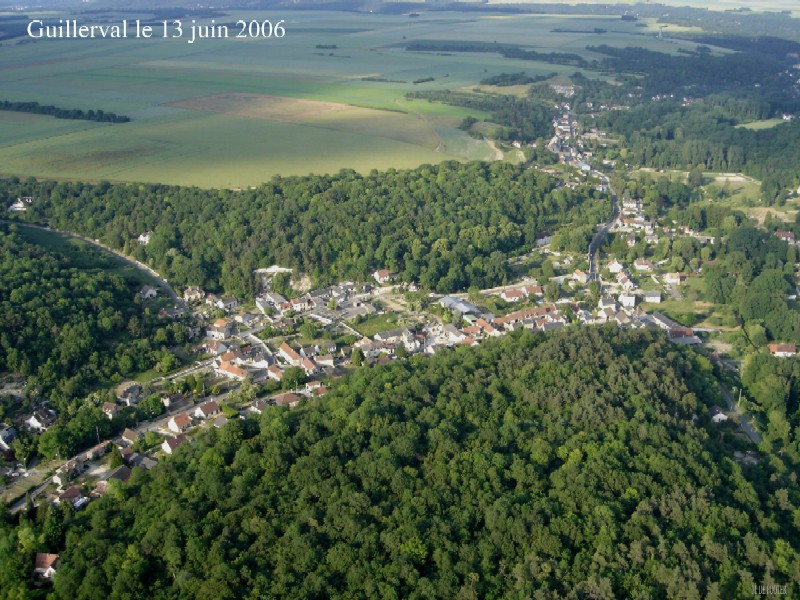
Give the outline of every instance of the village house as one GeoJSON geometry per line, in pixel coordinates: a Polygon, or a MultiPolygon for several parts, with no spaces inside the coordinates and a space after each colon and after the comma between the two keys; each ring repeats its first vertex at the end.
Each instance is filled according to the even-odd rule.
{"type": "Polygon", "coordinates": [[[511,290],[504,290],[500,295],[501,299],[507,302],[512,303],[516,303],[524,299],[524,295],[521,289],[513,289],[511,290]]]}
{"type": "Polygon", "coordinates": [[[295,366],[300,366],[302,359],[300,355],[285,342],[283,342],[279,348],[278,354],[284,361],[290,365],[295,366]]]}
{"type": "Polygon", "coordinates": [[[165,439],[161,446],[162,450],[167,454],[170,455],[174,453],[180,445],[184,443],[187,439],[185,435],[181,433],[173,437],[165,439]]]}
{"type": "Polygon", "coordinates": [[[779,239],[790,244],[794,244],[796,240],[795,241],[795,236],[794,232],[781,230],[776,230],[775,234],[779,239]]]}
{"type": "Polygon", "coordinates": [[[140,399],[143,391],[141,385],[134,381],[125,381],[118,385],[115,390],[115,396],[119,402],[127,406],[134,406],[140,399]]]}
{"type": "Polygon", "coordinates": [[[686,279],[686,275],[681,273],[669,273],[664,276],[664,282],[671,285],[680,285],[686,279]]]}
{"type": "Polygon", "coordinates": [[[145,285],[140,289],[139,294],[140,298],[143,300],[153,299],[157,297],[158,289],[148,285],[145,285]]]}
{"type": "Polygon", "coordinates": [[[617,275],[617,282],[624,290],[629,291],[636,288],[635,284],[624,272],[617,275]]]}
{"type": "Polygon", "coordinates": [[[583,271],[578,269],[574,271],[573,275],[573,279],[578,282],[582,284],[588,283],[589,279],[589,275],[583,271]]]}
{"type": "Polygon", "coordinates": [[[106,442],[100,442],[94,446],[84,452],[80,458],[84,461],[88,462],[96,460],[100,458],[106,454],[109,449],[110,445],[106,442]]]}
{"type": "Polygon", "coordinates": [[[451,343],[449,344],[457,343],[464,339],[467,336],[456,328],[453,324],[445,324],[442,329],[442,339],[446,343],[451,343]]]}
{"type": "Polygon", "coordinates": [[[228,295],[217,299],[215,306],[218,308],[228,311],[232,310],[239,306],[239,300],[234,296],[228,295]]]}
{"type": "Polygon", "coordinates": [[[289,392],[281,394],[274,397],[276,404],[280,406],[287,406],[290,408],[297,406],[301,399],[299,395],[289,392]]]}
{"type": "Polygon", "coordinates": [[[244,369],[228,361],[223,361],[218,365],[214,367],[217,374],[242,381],[248,378],[248,372],[244,369]]]}
{"type": "Polygon", "coordinates": [[[608,269],[612,275],[616,275],[620,273],[624,270],[624,265],[617,260],[615,259],[608,265],[608,269]]]}
{"type": "Polygon", "coordinates": [[[212,339],[206,342],[204,346],[207,352],[211,354],[218,355],[223,354],[228,351],[228,346],[221,341],[212,339]]]}
{"type": "Polygon", "coordinates": [[[783,343],[768,343],[768,349],[771,354],[776,357],[786,358],[790,357],[795,356],[796,352],[796,348],[795,344],[783,343]]]}
{"type": "Polygon", "coordinates": [[[127,427],[123,432],[121,436],[122,440],[128,444],[128,445],[132,445],[139,441],[142,437],[140,433],[134,431],[127,427]]]}
{"type": "Polygon", "coordinates": [[[642,301],[648,303],[661,303],[661,292],[658,290],[648,290],[641,293],[642,301]]]}
{"type": "Polygon", "coordinates": [[[333,354],[326,354],[322,355],[319,355],[316,359],[317,364],[321,367],[326,367],[331,368],[335,367],[335,360],[333,354]]]}
{"type": "Polygon", "coordinates": [[[82,473],[84,466],[84,462],[79,457],[68,461],[58,468],[56,470],[51,480],[59,487],[63,487],[68,481],[70,481],[82,473]]]}
{"type": "Polygon", "coordinates": [[[527,285],[520,288],[524,296],[528,297],[533,296],[543,296],[543,290],[541,286],[537,285],[527,285]]]}
{"type": "Polygon", "coordinates": [[[648,272],[653,271],[655,267],[652,262],[646,259],[642,258],[637,258],[634,263],[634,268],[636,271],[643,272],[641,271],[648,272]]]}
{"type": "Polygon", "coordinates": [[[71,486],[57,496],[54,502],[59,505],[64,502],[70,502],[76,509],[80,508],[88,502],[88,499],[83,496],[83,494],[79,488],[75,486],[71,486]]]}
{"type": "Polygon", "coordinates": [[[202,302],[205,297],[205,292],[198,287],[194,286],[191,286],[184,291],[183,298],[186,302],[202,302]]]}
{"type": "Polygon", "coordinates": [[[119,413],[119,409],[117,405],[113,403],[109,402],[104,402],[102,406],[102,410],[109,420],[112,420],[117,417],[119,413]]]}
{"type": "Polygon", "coordinates": [[[182,413],[172,417],[168,422],[168,429],[176,433],[181,433],[187,430],[191,425],[191,420],[190,416],[186,413],[182,413]]]}
{"type": "Polygon", "coordinates": [[[389,270],[385,269],[380,269],[373,273],[373,278],[380,284],[384,284],[389,283],[393,280],[394,276],[389,270]]]}
{"type": "Polygon", "coordinates": [[[618,296],[618,300],[621,306],[625,308],[634,308],[636,304],[636,300],[637,300],[636,296],[623,293],[618,296]]]}
{"type": "Polygon", "coordinates": [[[710,416],[712,421],[717,424],[727,421],[729,418],[723,411],[720,407],[716,406],[712,406],[709,411],[710,416]]]}
{"type": "Polygon", "coordinates": [[[17,198],[17,200],[8,207],[7,212],[23,212],[27,210],[27,206],[25,202],[21,198],[17,198]]]}
{"type": "Polygon", "coordinates": [[[35,557],[33,575],[40,578],[51,579],[55,576],[58,567],[59,559],[59,554],[40,553],[36,553],[35,557]]]}
{"type": "Polygon", "coordinates": [[[228,339],[232,336],[234,329],[233,323],[224,319],[217,319],[207,330],[207,337],[216,340],[220,340],[220,341],[228,339]]]}
{"type": "Polygon", "coordinates": [[[0,450],[7,451],[9,450],[12,443],[17,437],[15,428],[5,423],[0,423],[0,450]]]}
{"type": "Polygon", "coordinates": [[[197,406],[194,415],[199,418],[207,419],[221,412],[221,408],[217,402],[212,400],[197,406]]]}
{"type": "Polygon", "coordinates": [[[205,297],[205,301],[206,305],[212,307],[216,307],[218,302],[220,301],[219,297],[215,294],[211,293],[207,293],[205,297]]]}
{"type": "Polygon", "coordinates": [[[308,358],[302,358],[300,366],[305,372],[307,376],[309,376],[319,372],[319,368],[312,359],[308,358]]]}
{"type": "Polygon", "coordinates": [[[234,319],[236,322],[248,327],[252,326],[258,319],[257,315],[252,314],[244,311],[241,311],[235,315],[234,319]]]}
{"type": "Polygon", "coordinates": [[[268,378],[280,382],[283,377],[283,371],[276,365],[272,365],[267,368],[267,374],[268,378]]]}
{"type": "Polygon", "coordinates": [[[31,431],[39,433],[46,431],[49,427],[55,423],[57,419],[56,413],[50,409],[44,408],[37,410],[23,422],[31,431]]]}

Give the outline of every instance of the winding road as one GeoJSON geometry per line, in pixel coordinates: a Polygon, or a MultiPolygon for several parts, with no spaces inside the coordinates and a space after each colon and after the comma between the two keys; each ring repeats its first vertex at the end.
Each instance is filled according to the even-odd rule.
{"type": "Polygon", "coordinates": [[[184,309],[188,308],[184,302],[166,280],[155,271],[147,265],[129,257],[116,250],[105,245],[98,241],[68,232],[18,221],[0,220],[3,223],[20,227],[25,227],[58,234],[66,236],[83,241],[114,255],[120,260],[128,264],[152,277],[177,305],[184,309]]]}

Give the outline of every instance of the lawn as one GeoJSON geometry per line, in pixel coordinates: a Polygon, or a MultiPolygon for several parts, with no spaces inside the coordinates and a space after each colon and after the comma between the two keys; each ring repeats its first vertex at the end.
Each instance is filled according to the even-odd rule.
{"type": "Polygon", "coordinates": [[[392,313],[383,313],[385,314],[376,315],[367,319],[362,322],[357,324],[351,323],[352,327],[364,336],[371,337],[379,332],[396,328],[400,326],[396,315],[392,313]]]}
{"type": "Polygon", "coordinates": [[[771,118],[773,119],[760,120],[742,124],[735,126],[744,129],[757,130],[768,129],[780,124],[785,123],[784,119],[778,118],[771,118]]]}

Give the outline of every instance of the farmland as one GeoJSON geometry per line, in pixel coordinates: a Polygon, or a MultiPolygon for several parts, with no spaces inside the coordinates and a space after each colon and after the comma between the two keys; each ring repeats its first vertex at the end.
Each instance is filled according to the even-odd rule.
{"type": "MultiPolygon", "coordinates": [[[[615,46],[638,45],[674,52],[679,44],[667,44],[614,17],[578,17],[531,15],[515,17],[449,13],[424,14],[415,20],[406,16],[284,11],[281,15],[230,13],[216,22],[233,24],[238,18],[285,18],[286,37],[278,40],[205,39],[189,44],[184,40],[42,40],[28,43],[4,42],[0,59],[3,81],[2,100],[33,101],[65,108],[98,109],[131,117],[132,123],[116,124],[70,121],[18,113],[0,112],[0,167],[2,174],[67,179],[141,181],[232,188],[254,185],[278,174],[332,173],[347,167],[364,173],[372,169],[411,167],[451,159],[467,160],[501,158],[489,142],[472,138],[457,127],[465,117],[488,118],[481,111],[404,98],[409,91],[476,88],[481,79],[502,73],[524,71],[530,75],[572,74],[576,67],[505,58],[497,53],[406,52],[403,45],[414,40],[461,40],[511,43],[541,50],[556,50],[596,58],[585,46],[601,42],[615,46]],[[587,33],[597,26],[609,30],[603,36],[587,33]]],[[[121,19],[110,12],[97,18],[121,19]]]]}

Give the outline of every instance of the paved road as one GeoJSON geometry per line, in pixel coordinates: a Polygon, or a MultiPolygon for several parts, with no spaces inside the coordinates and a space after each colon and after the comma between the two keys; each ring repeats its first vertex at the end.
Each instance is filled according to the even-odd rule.
{"type": "Polygon", "coordinates": [[[740,412],[734,400],[724,386],[720,382],[719,387],[721,392],[728,405],[730,412],[738,416],[740,425],[743,431],[753,443],[758,444],[761,442],[761,436],[750,423],[746,415],[740,412]]]}
{"type": "MultiPolygon", "coordinates": [[[[598,266],[596,258],[596,254],[603,241],[606,237],[620,213],[619,202],[616,193],[609,188],[612,198],[613,212],[611,220],[601,226],[590,242],[588,253],[589,261],[589,280],[595,280],[598,278],[598,266]]],[[[606,184],[608,182],[606,177],[606,184]]]]}
{"type": "Polygon", "coordinates": [[[156,280],[160,286],[171,298],[177,305],[185,309],[187,308],[184,302],[166,280],[150,267],[136,260],[126,256],[120,252],[97,241],[72,233],[17,221],[10,221],[2,220],[1,222],[15,225],[21,227],[25,227],[54,232],[77,239],[79,239],[101,249],[113,254],[121,260],[139,270],[144,272],[156,280]]]}

